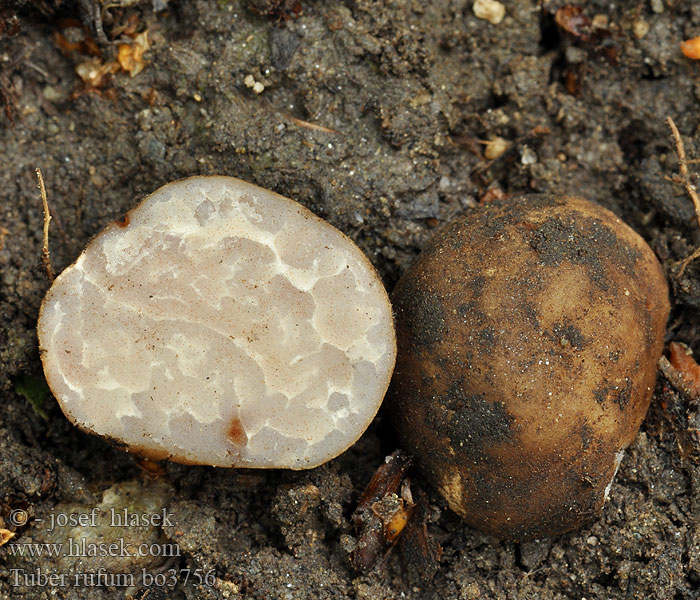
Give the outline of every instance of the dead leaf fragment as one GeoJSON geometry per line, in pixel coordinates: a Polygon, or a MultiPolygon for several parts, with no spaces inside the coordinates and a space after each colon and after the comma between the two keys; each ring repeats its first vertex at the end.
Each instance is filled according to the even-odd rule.
{"type": "Polygon", "coordinates": [[[684,344],[672,341],[669,345],[669,360],[671,364],[680,374],[687,385],[690,392],[696,396],[700,395],[700,367],[693,357],[689,348],[684,344]]]}
{"type": "Polygon", "coordinates": [[[700,59],[700,36],[683,41],[680,44],[680,48],[683,54],[688,58],[697,60],[700,59]]]}
{"type": "Polygon", "coordinates": [[[0,546],[2,546],[15,536],[15,533],[6,529],[2,528],[0,528],[0,546]]]}
{"type": "Polygon", "coordinates": [[[77,53],[95,57],[101,57],[102,53],[97,43],[89,34],[87,27],[79,21],[71,18],[61,20],[59,24],[60,31],[54,32],[54,41],[59,48],[65,54],[77,53]]]}
{"type": "Polygon", "coordinates": [[[405,531],[400,541],[400,550],[406,570],[410,573],[416,573],[423,581],[432,581],[438,570],[443,551],[439,543],[428,531],[427,525],[429,518],[429,503],[427,495],[419,486],[415,486],[414,493],[416,510],[413,518],[408,521],[405,531]]]}
{"type": "Polygon", "coordinates": [[[102,63],[100,59],[95,58],[78,64],[75,68],[76,72],[83,82],[94,88],[99,88],[103,86],[105,82],[105,76],[119,71],[119,64],[115,62],[102,63]]]}
{"type": "Polygon", "coordinates": [[[122,69],[127,72],[133,77],[142,71],[144,67],[143,55],[149,48],[148,35],[148,31],[144,31],[133,38],[133,43],[129,44],[120,44],[118,48],[118,54],[117,59],[122,69]]]}
{"type": "Polygon", "coordinates": [[[387,546],[395,544],[410,519],[414,509],[409,484],[402,485],[406,473],[412,462],[410,457],[399,449],[386,458],[384,463],[378,467],[359,500],[358,505],[352,516],[352,522],[357,532],[358,544],[350,556],[351,565],[359,572],[366,573],[373,569],[385,553],[387,546]],[[401,497],[397,494],[401,488],[401,497]]]}
{"type": "Polygon", "coordinates": [[[555,22],[563,29],[574,36],[582,38],[585,40],[589,38],[591,22],[589,18],[584,14],[583,9],[579,6],[567,5],[557,10],[555,14],[555,22]]]}

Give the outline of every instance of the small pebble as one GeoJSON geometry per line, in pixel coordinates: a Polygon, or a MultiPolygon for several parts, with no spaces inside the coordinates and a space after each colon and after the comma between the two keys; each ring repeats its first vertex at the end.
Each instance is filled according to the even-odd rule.
{"type": "Polygon", "coordinates": [[[643,39],[648,33],[650,27],[648,22],[642,19],[639,19],[634,22],[633,27],[633,32],[634,36],[638,39],[643,39]]]}
{"type": "Polygon", "coordinates": [[[603,14],[598,14],[593,17],[591,24],[593,28],[598,29],[607,29],[609,25],[609,19],[607,15],[603,14]]]}
{"type": "Polygon", "coordinates": [[[256,81],[254,77],[249,74],[244,79],[244,83],[247,87],[252,89],[254,93],[259,94],[264,91],[265,87],[261,82],[256,81]]]}
{"type": "Polygon", "coordinates": [[[536,163],[538,159],[537,155],[532,149],[527,146],[523,146],[521,157],[521,161],[523,165],[528,165],[536,163]]]}
{"type": "Polygon", "coordinates": [[[505,5],[496,0],[475,0],[473,7],[473,12],[477,18],[486,20],[495,25],[500,24],[505,15],[505,5]]]}
{"type": "Polygon", "coordinates": [[[488,160],[493,160],[503,155],[510,146],[510,142],[501,137],[495,137],[487,143],[484,153],[485,158],[488,160]]]}

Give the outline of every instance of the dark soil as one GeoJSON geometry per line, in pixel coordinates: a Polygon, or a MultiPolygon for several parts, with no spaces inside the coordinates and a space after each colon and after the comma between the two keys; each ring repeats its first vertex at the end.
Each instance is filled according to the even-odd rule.
{"type": "Polygon", "coordinates": [[[444,550],[433,580],[423,579],[410,551],[390,550],[366,575],[354,572],[348,556],[356,544],[350,518],[361,492],[384,457],[398,447],[382,413],[356,446],[329,464],[307,472],[225,470],[165,464],[149,476],[137,459],[71,427],[43,385],[35,332],[38,308],[49,283],[41,264],[42,210],[33,169],[42,168],[53,213],[51,257],[57,272],[72,262],[93,234],[165,182],[196,174],[230,174],[294,198],[352,237],[370,257],[390,290],[438,226],[486,197],[531,192],[583,195],[616,212],[649,241],[664,265],[673,293],[667,337],[700,351],[700,259],[680,274],[679,262],[700,245],[700,229],[684,189],[670,180],[679,170],[665,118],[671,115],[681,131],[689,158],[700,158],[698,63],[683,56],[678,42],[700,34],[700,3],[671,0],[504,0],[508,15],[498,26],[474,17],[471,0],[250,2],[190,0],[115,1],[96,11],[96,0],[16,0],[0,5],[0,528],[16,534],[0,551],[0,598],[137,598],[502,599],[688,599],[700,597],[700,452],[698,402],[659,375],[655,397],[639,437],[626,456],[600,520],[572,534],[526,543],[500,543],[465,526],[428,490],[428,533],[444,550]],[[123,530],[133,540],[176,544],[181,556],[164,559],[151,552],[141,558],[10,556],[10,544],[62,542],[82,532],[110,539],[103,522],[47,531],[52,514],[89,515],[93,506],[168,513],[162,522],[123,530]],[[117,68],[90,87],[75,69],[90,59],[99,67],[115,61],[117,43],[149,30],[143,71],[133,77],[117,68]],[[484,159],[485,141],[498,136],[511,142],[509,149],[491,162],[484,159]],[[136,574],[133,581],[98,578],[101,568],[112,574],[136,574]],[[265,88],[260,94],[246,84],[248,75],[265,88]]]}

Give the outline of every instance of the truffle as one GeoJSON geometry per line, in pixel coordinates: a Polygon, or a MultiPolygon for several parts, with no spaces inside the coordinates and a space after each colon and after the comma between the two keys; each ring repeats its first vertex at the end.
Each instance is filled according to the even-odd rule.
{"type": "Polygon", "coordinates": [[[67,417],[76,425],[141,455],[186,463],[225,466],[300,469],[314,467],[340,454],[356,441],[374,417],[388,386],[396,355],[391,309],[386,291],[368,259],[350,239],[298,203],[235,178],[204,175],[170,183],[151,194],[121,220],[111,224],[96,236],[73,264],[60,274],[42,302],[38,326],[40,349],[47,381],[67,417]]]}
{"type": "Polygon", "coordinates": [[[624,450],[633,441],[651,400],[669,307],[668,289],[660,264],[644,240],[611,212],[584,199],[531,195],[492,202],[453,221],[436,234],[393,291],[399,356],[387,403],[404,447],[416,455],[420,467],[451,507],[472,526],[500,538],[525,539],[569,531],[599,514],[624,450]]]}

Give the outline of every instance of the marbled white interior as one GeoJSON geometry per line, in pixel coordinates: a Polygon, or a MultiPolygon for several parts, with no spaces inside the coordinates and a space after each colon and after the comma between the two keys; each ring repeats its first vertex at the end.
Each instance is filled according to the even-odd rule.
{"type": "Polygon", "coordinates": [[[115,440],[144,455],[192,463],[225,466],[309,468],[322,463],[347,449],[368,426],[385,394],[395,359],[395,343],[390,305],[382,283],[361,250],[348,238],[297,203],[237,179],[218,177],[193,177],[163,186],[129,213],[126,224],[110,224],[56,280],[43,302],[38,329],[43,362],[48,382],[67,416],[79,427],[115,440]]]}

